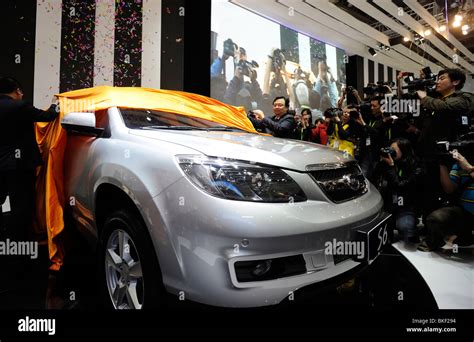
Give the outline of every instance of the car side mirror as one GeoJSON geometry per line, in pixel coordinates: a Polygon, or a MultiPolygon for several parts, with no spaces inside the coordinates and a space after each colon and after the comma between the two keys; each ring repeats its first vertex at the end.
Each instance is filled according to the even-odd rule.
{"type": "Polygon", "coordinates": [[[68,114],[62,119],[61,124],[64,129],[70,134],[84,135],[100,137],[104,132],[104,128],[96,128],[96,118],[94,113],[82,112],[74,112],[68,114]]]}

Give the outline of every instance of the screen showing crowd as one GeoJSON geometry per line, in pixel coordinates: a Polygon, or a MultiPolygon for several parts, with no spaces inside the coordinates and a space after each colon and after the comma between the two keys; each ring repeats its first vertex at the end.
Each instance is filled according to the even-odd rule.
{"type": "Polygon", "coordinates": [[[311,109],[313,119],[320,117],[327,108],[336,107],[339,95],[346,82],[344,55],[345,51],[324,43],[250,12],[224,0],[212,1],[211,64],[211,97],[232,105],[244,106],[247,111],[259,109],[265,113],[272,114],[272,100],[279,95],[290,98],[290,108],[298,112],[305,108],[311,109]]]}

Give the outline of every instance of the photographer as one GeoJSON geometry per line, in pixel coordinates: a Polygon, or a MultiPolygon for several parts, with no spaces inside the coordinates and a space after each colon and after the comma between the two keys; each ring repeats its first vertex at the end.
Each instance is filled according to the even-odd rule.
{"type": "Polygon", "coordinates": [[[441,140],[454,141],[460,132],[457,122],[462,115],[467,115],[470,109],[471,104],[471,100],[469,95],[460,91],[463,88],[466,78],[465,74],[459,69],[446,69],[438,72],[438,79],[436,82],[436,90],[439,95],[438,99],[427,95],[426,91],[417,90],[417,94],[421,100],[421,105],[423,109],[421,118],[422,122],[417,152],[422,159],[425,169],[430,171],[425,179],[424,190],[425,198],[422,202],[424,206],[424,216],[438,208],[440,204],[438,200],[442,192],[439,180],[440,179],[438,161],[435,157],[437,153],[436,146],[436,142],[441,140]]]}
{"type": "Polygon", "coordinates": [[[354,157],[359,140],[363,133],[363,120],[360,114],[354,106],[347,106],[342,112],[342,121],[339,117],[340,110],[332,108],[327,110],[324,114],[327,126],[327,135],[329,138],[329,146],[336,149],[347,152],[354,157]]]}
{"type": "MultiPolygon", "coordinates": [[[[327,90],[326,92],[329,97],[330,107],[336,107],[339,95],[337,88],[336,81],[329,69],[324,56],[324,60],[318,61],[318,73],[313,89],[321,95],[321,100],[322,102],[325,95],[324,92],[321,88],[325,86],[327,90]]],[[[324,111],[328,108],[324,108],[321,104],[321,111],[324,111]]]]}
{"type": "Polygon", "coordinates": [[[289,101],[286,97],[276,97],[273,102],[273,111],[274,115],[270,118],[264,116],[263,112],[251,112],[248,117],[256,129],[265,133],[271,134],[275,137],[286,138],[293,138],[296,125],[294,115],[288,113],[289,101]]]}
{"type": "Polygon", "coordinates": [[[448,168],[444,165],[439,165],[440,179],[443,190],[448,194],[454,194],[454,203],[450,205],[436,210],[429,215],[426,220],[427,238],[423,244],[420,244],[419,249],[423,251],[435,250],[441,247],[449,249],[454,244],[461,246],[469,245],[473,243],[473,238],[472,234],[474,219],[474,166],[463,156],[455,150],[451,153],[456,163],[448,174],[448,168]]]}
{"type": "Polygon", "coordinates": [[[295,71],[293,75],[294,79],[293,87],[293,91],[295,98],[294,108],[310,108],[310,92],[307,83],[307,76],[305,72],[299,67],[295,71]]]}
{"type": "Polygon", "coordinates": [[[240,47],[236,53],[236,57],[239,61],[235,66],[234,76],[230,82],[225,92],[224,98],[224,102],[236,106],[244,106],[247,111],[252,109],[252,102],[256,102],[258,107],[262,100],[262,91],[257,80],[257,72],[250,64],[247,60],[246,52],[244,48],[240,47]],[[244,76],[248,76],[250,78],[250,82],[244,82],[244,76]]]}
{"type": "Polygon", "coordinates": [[[396,221],[396,228],[405,242],[418,243],[419,239],[416,229],[416,220],[415,207],[417,195],[417,190],[416,186],[422,175],[422,170],[413,151],[411,144],[407,139],[401,138],[397,138],[391,142],[390,147],[385,147],[380,150],[380,161],[376,166],[374,172],[374,178],[384,199],[385,209],[395,215],[396,221]]]}
{"type": "Polygon", "coordinates": [[[312,142],[323,145],[327,145],[328,141],[327,132],[327,126],[325,121],[323,118],[319,118],[315,120],[315,125],[312,129],[310,137],[310,142],[312,142]]]}
{"type": "Polygon", "coordinates": [[[459,69],[446,69],[438,72],[438,79],[436,82],[436,90],[439,95],[438,99],[427,95],[427,91],[418,90],[417,93],[421,101],[422,108],[425,109],[419,141],[419,152],[423,157],[433,155],[436,151],[436,142],[441,140],[454,141],[459,134],[457,122],[459,118],[469,112],[471,104],[471,98],[469,94],[459,91],[463,88],[466,78],[465,74],[459,69]]]}
{"type": "Polygon", "coordinates": [[[313,130],[314,126],[312,123],[312,114],[310,109],[308,108],[303,108],[300,116],[295,116],[295,118],[299,117],[299,120],[297,120],[294,136],[295,139],[305,141],[310,141],[312,132],[312,128],[313,130]]]}
{"type": "Polygon", "coordinates": [[[391,127],[393,120],[390,116],[384,115],[381,104],[383,97],[375,97],[370,100],[371,109],[367,125],[363,119],[360,124],[364,127],[364,136],[360,145],[360,154],[359,163],[365,176],[370,180],[371,180],[373,170],[378,159],[380,149],[383,147],[388,145],[390,140],[389,135],[389,128],[391,127]]]}
{"type": "Polygon", "coordinates": [[[226,89],[227,89],[228,83],[223,72],[224,68],[225,61],[230,57],[235,55],[232,49],[232,55],[228,55],[229,51],[224,50],[222,57],[218,57],[214,58],[210,68],[211,76],[211,97],[220,101],[224,101],[224,97],[226,89]]]}
{"type": "Polygon", "coordinates": [[[343,87],[341,96],[339,99],[337,103],[337,108],[343,108],[344,106],[351,105],[359,105],[362,101],[359,95],[358,91],[351,86],[346,87],[348,88],[344,88],[343,87]]]}

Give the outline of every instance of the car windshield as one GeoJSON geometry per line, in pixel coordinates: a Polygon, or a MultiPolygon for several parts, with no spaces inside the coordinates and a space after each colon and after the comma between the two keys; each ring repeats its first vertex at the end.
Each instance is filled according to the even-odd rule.
{"type": "Polygon", "coordinates": [[[206,130],[210,129],[215,130],[239,130],[238,128],[228,127],[224,125],[204,119],[177,114],[153,110],[120,108],[120,111],[126,126],[132,129],[167,129],[198,130],[202,129],[206,130]]]}

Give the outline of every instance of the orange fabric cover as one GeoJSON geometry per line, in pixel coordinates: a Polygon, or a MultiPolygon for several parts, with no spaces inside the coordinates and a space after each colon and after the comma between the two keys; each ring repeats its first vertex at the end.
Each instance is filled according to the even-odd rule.
{"type": "Polygon", "coordinates": [[[252,133],[257,133],[247,117],[243,107],[234,107],[204,96],[185,92],[133,87],[121,87],[99,86],[97,87],[84,89],[58,94],[60,105],[60,117],[53,122],[36,124],[36,136],[44,161],[44,165],[38,169],[36,219],[36,231],[41,232],[47,232],[48,237],[49,257],[52,262],[51,270],[59,270],[63,263],[64,253],[61,243],[57,238],[64,229],[63,210],[65,204],[63,180],[63,159],[67,136],[60,123],[65,114],[72,112],[91,112],[106,109],[114,106],[119,107],[156,110],[175,113],[204,119],[232,127],[236,127],[252,133]]]}

